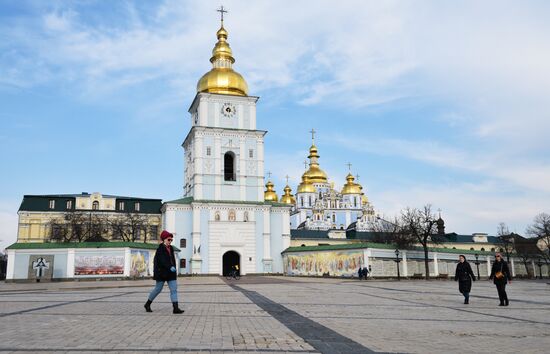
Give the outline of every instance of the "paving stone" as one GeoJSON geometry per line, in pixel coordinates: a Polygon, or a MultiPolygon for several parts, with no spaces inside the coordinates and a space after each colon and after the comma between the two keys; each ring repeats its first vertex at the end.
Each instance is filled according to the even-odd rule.
{"type": "Polygon", "coordinates": [[[546,353],[550,343],[550,285],[540,281],[515,281],[508,288],[510,307],[499,307],[496,289],[491,282],[474,282],[470,305],[464,305],[456,283],[451,281],[364,281],[336,279],[249,276],[230,282],[217,277],[195,277],[178,279],[180,304],[186,313],[173,316],[167,287],[152,304],[154,313],[145,313],[143,304],[152,286],[152,281],[116,281],[33,284],[0,284],[0,351],[6,352],[125,353],[287,353],[360,353],[379,352],[414,353],[438,352],[455,353],[473,352],[480,353],[546,353]]]}

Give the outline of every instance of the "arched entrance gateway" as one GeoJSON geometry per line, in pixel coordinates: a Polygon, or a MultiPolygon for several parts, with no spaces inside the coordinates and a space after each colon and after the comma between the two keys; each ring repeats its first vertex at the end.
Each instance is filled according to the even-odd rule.
{"type": "Polygon", "coordinates": [[[227,251],[223,256],[223,276],[227,275],[233,270],[235,265],[239,265],[239,272],[238,270],[239,276],[241,273],[240,256],[237,252],[233,251],[227,251]]]}

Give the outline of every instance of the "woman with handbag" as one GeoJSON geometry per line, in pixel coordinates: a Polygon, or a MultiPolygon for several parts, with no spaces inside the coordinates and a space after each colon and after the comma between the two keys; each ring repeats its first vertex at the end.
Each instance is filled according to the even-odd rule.
{"type": "Polygon", "coordinates": [[[496,253],[495,258],[495,262],[493,263],[491,273],[489,279],[493,281],[497,288],[498,293],[500,302],[499,306],[508,306],[509,302],[506,291],[505,292],[506,285],[509,281],[511,283],[512,278],[507,263],[502,258],[501,253],[496,253]]]}
{"type": "Polygon", "coordinates": [[[459,255],[459,262],[456,268],[454,280],[459,282],[459,292],[463,294],[464,298],[464,304],[469,304],[469,294],[471,290],[472,281],[475,281],[475,276],[472,270],[470,264],[466,260],[465,255],[459,255]]]}

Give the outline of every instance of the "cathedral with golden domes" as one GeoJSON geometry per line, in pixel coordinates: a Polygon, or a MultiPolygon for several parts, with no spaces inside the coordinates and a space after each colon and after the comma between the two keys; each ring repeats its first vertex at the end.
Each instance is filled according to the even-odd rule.
{"type": "MultiPolygon", "coordinates": [[[[320,168],[319,161],[320,156],[314,141],[314,130],[312,130],[312,144],[309,150],[309,167],[303,174],[295,196],[291,195],[291,187],[287,184],[284,189],[284,193],[279,202],[291,205],[291,229],[317,230],[322,231],[339,229],[344,230],[351,226],[358,231],[372,231],[372,224],[375,220],[375,213],[373,207],[365,194],[361,185],[355,181],[355,177],[350,172],[346,177],[346,182],[341,190],[335,189],[334,182],[329,182],[327,174],[320,168]]],[[[266,185],[265,200],[276,200],[273,183],[269,181],[266,185]]]]}

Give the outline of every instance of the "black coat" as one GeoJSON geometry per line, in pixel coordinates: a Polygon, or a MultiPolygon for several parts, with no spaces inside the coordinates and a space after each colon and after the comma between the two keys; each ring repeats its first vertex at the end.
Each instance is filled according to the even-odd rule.
{"type": "Polygon", "coordinates": [[[475,277],[473,272],[469,263],[465,261],[466,262],[459,262],[457,265],[454,279],[459,282],[459,291],[462,293],[471,291],[472,281],[475,281],[475,277]]]}
{"type": "Polygon", "coordinates": [[[176,264],[173,246],[168,246],[172,249],[170,254],[163,243],[158,247],[154,257],[154,270],[153,279],[157,281],[168,281],[177,279],[177,272],[171,272],[170,269],[173,265],[175,268],[176,264]]]}
{"type": "Polygon", "coordinates": [[[507,280],[512,280],[511,274],[508,267],[507,262],[503,260],[499,261],[495,261],[492,266],[491,273],[489,279],[493,279],[494,284],[505,284],[509,281],[507,280]],[[503,273],[504,277],[500,279],[495,278],[495,273],[499,271],[503,273]]]}

